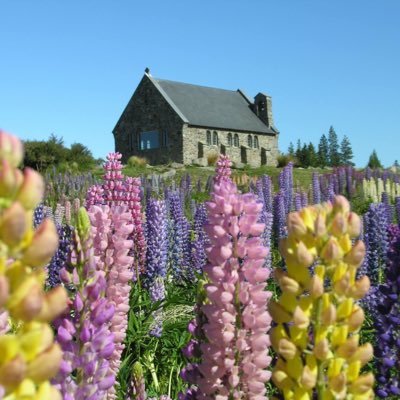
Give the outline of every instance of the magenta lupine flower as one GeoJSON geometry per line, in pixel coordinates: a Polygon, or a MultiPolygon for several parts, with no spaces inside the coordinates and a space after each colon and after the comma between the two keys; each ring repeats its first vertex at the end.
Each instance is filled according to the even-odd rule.
{"type": "Polygon", "coordinates": [[[102,186],[102,185],[97,184],[95,185],[90,186],[86,194],[85,205],[87,209],[91,207],[89,206],[96,205],[100,205],[104,204],[104,190],[102,186]]]}
{"type": "Polygon", "coordinates": [[[216,165],[216,174],[214,178],[214,182],[216,183],[220,183],[222,181],[226,180],[230,181],[231,179],[231,166],[232,164],[228,156],[224,155],[220,155],[216,165]]]}
{"type": "Polygon", "coordinates": [[[104,181],[103,186],[106,204],[110,206],[111,204],[120,205],[123,198],[124,189],[123,185],[123,181],[124,177],[122,173],[122,169],[123,167],[121,162],[122,154],[118,153],[109,153],[107,156],[107,160],[104,166],[105,173],[103,177],[104,181]]]}
{"type": "Polygon", "coordinates": [[[68,266],[63,269],[60,274],[64,284],[71,292],[72,299],[68,314],[54,322],[57,332],[56,339],[63,350],[63,359],[60,370],[54,382],[60,390],[65,400],[99,400],[104,399],[108,390],[114,385],[115,377],[110,369],[109,360],[114,350],[114,337],[109,328],[109,324],[114,314],[115,308],[105,297],[106,283],[105,272],[97,269],[96,260],[94,255],[90,230],[87,219],[78,217],[78,226],[73,235],[73,249],[68,266]]]}
{"type": "Polygon", "coordinates": [[[133,253],[135,266],[134,267],[135,273],[133,278],[137,280],[138,274],[145,273],[146,255],[146,242],[144,232],[143,216],[141,203],[140,192],[141,182],[140,178],[127,177],[125,181],[126,203],[131,213],[134,230],[132,234],[133,242],[133,253]]]}
{"type": "MultiPolygon", "coordinates": [[[[105,272],[106,286],[106,299],[115,307],[115,312],[110,321],[110,329],[114,336],[114,343],[115,347],[110,360],[110,366],[115,378],[118,372],[121,361],[121,355],[124,348],[124,343],[128,322],[129,300],[129,296],[133,274],[132,270],[133,258],[128,253],[132,245],[132,241],[128,239],[133,229],[131,221],[131,215],[126,206],[115,206],[111,207],[105,206],[92,206],[89,210],[88,214],[93,227],[94,241],[94,248],[97,264],[97,268],[105,272]]],[[[115,398],[115,391],[111,387],[107,398],[115,398]]]]}
{"type": "Polygon", "coordinates": [[[206,204],[210,223],[206,227],[211,245],[207,250],[209,263],[205,266],[205,272],[208,282],[204,287],[205,299],[199,307],[199,312],[207,319],[201,328],[204,339],[198,344],[192,342],[193,351],[188,352],[193,354],[197,346],[201,354],[199,364],[189,364],[183,374],[196,386],[189,389],[186,398],[217,399],[267,399],[265,383],[269,380],[271,373],[266,370],[271,361],[268,351],[270,343],[268,332],[270,328],[271,318],[267,310],[267,305],[272,293],[265,290],[266,282],[270,272],[268,268],[263,267],[269,250],[262,245],[260,236],[264,230],[264,224],[258,222],[262,206],[252,194],[238,194],[235,183],[223,181],[219,184],[215,184],[211,200],[206,204]]]}

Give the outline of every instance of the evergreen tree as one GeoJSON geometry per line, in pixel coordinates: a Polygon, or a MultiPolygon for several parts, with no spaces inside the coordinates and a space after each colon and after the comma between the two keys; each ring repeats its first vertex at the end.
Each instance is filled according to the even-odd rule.
{"type": "Polygon", "coordinates": [[[288,154],[293,157],[295,156],[295,152],[293,143],[291,141],[288,148],[288,154]]]}
{"type": "Polygon", "coordinates": [[[310,142],[307,149],[309,161],[309,166],[313,167],[317,167],[318,165],[318,158],[317,153],[315,149],[315,147],[312,142],[310,142]]]}
{"type": "Polygon", "coordinates": [[[341,165],[340,164],[341,158],[340,156],[338,138],[333,126],[332,125],[329,130],[328,138],[329,148],[329,165],[333,167],[341,165]]]}
{"type": "Polygon", "coordinates": [[[399,168],[400,166],[398,160],[396,159],[394,163],[394,167],[399,168]]]}
{"type": "Polygon", "coordinates": [[[378,168],[382,168],[382,165],[378,157],[375,148],[369,158],[368,165],[369,168],[374,169],[378,168]]]}
{"type": "Polygon", "coordinates": [[[354,166],[354,164],[352,161],[353,157],[353,153],[352,149],[351,144],[347,136],[345,135],[341,143],[340,148],[341,164],[343,165],[347,165],[354,166]]]}
{"type": "Polygon", "coordinates": [[[320,139],[320,141],[318,147],[318,155],[317,153],[318,159],[318,166],[322,167],[323,168],[329,165],[329,144],[325,134],[323,134],[320,139]]]}
{"type": "Polygon", "coordinates": [[[303,144],[301,151],[301,166],[305,168],[309,167],[310,165],[310,159],[308,150],[308,146],[305,144],[303,144]]]}
{"type": "Polygon", "coordinates": [[[295,154],[295,158],[296,156],[298,166],[303,166],[302,163],[302,151],[300,138],[299,140],[298,138],[297,145],[295,154]]]}

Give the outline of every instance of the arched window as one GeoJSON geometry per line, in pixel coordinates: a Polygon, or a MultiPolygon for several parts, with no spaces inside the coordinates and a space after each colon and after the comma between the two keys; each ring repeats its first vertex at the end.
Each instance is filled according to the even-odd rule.
{"type": "Polygon", "coordinates": [[[228,146],[232,146],[233,144],[232,135],[229,131],[227,138],[228,146]]]}
{"type": "Polygon", "coordinates": [[[209,131],[207,131],[207,145],[211,145],[211,132],[209,131]]]}
{"type": "Polygon", "coordinates": [[[252,137],[251,135],[248,135],[248,147],[252,148],[252,142],[253,144],[252,137]]]}
{"type": "Polygon", "coordinates": [[[239,147],[239,138],[238,134],[235,134],[234,137],[234,145],[235,147],[239,147]]]}
{"type": "Polygon", "coordinates": [[[258,136],[254,136],[254,143],[253,141],[254,148],[258,149],[259,147],[259,145],[258,136]]]}
{"type": "Polygon", "coordinates": [[[213,134],[213,145],[218,145],[218,135],[216,131],[214,131],[213,134]]]}

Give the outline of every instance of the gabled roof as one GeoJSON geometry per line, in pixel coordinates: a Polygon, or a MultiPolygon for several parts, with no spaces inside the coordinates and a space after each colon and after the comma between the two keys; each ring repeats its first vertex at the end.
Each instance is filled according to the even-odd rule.
{"type": "Polygon", "coordinates": [[[191,125],[213,128],[264,133],[269,134],[276,134],[276,130],[268,127],[251,109],[251,104],[248,98],[240,90],[234,91],[208,87],[178,82],[155,78],[146,73],[146,75],[153,83],[183,121],[191,125]]]}

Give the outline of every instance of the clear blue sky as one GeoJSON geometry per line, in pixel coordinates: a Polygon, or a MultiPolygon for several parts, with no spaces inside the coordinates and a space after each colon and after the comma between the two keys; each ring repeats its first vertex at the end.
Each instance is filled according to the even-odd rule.
{"type": "Polygon", "coordinates": [[[52,133],[63,137],[67,145],[77,141],[87,145],[97,157],[103,157],[114,148],[112,129],[140,80],[146,67],[150,67],[153,76],[186,82],[235,90],[242,87],[250,97],[261,91],[271,94],[276,125],[281,130],[280,149],[286,151],[290,141],[315,142],[333,125],[341,140],[344,134],[351,139],[357,166],[364,166],[374,147],[386,167],[400,157],[400,133],[398,120],[400,111],[400,0],[204,0],[200,1],[176,0],[137,1],[133,0],[74,0],[62,1],[2,0],[0,4],[0,127],[25,139],[46,139],[52,133]]]}

